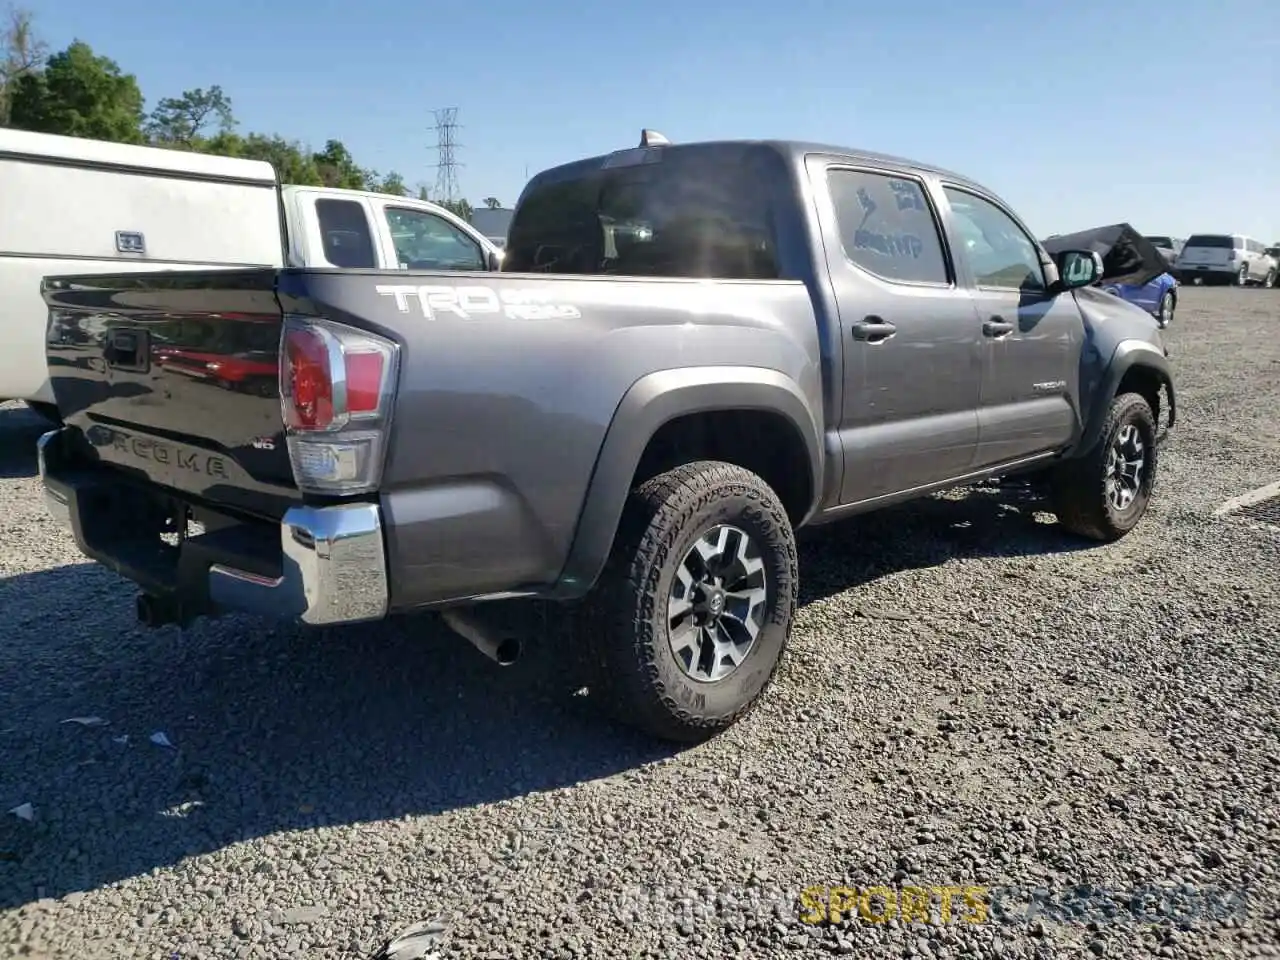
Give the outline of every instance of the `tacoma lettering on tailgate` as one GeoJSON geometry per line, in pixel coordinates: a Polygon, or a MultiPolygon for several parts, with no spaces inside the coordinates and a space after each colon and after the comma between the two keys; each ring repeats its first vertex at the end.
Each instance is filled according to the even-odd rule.
{"type": "Polygon", "coordinates": [[[137,459],[149,460],[162,465],[201,475],[229,479],[224,458],[181,447],[177,445],[149,438],[133,436],[118,430],[95,426],[86,433],[87,438],[96,448],[109,447],[115,451],[137,459]]]}

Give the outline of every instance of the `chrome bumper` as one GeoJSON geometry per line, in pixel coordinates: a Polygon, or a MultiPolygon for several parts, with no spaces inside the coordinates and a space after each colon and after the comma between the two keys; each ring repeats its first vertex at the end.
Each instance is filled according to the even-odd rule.
{"type": "Polygon", "coordinates": [[[271,580],[218,563],[210,567],[208,575],[209,596],[215,606],[268,615],[293,617],[314,625],[346,623],[380,619],[386,615],[389,594],[381,517],[378,505],[361,503],[317,508],[296,506],[286,513],[280,524],[283,575],[271,580]]]}
{"type": "MultiPolygon", "coordinates": [[[[211,603],[214,607],[297,620],[314,625],[347,623],[382,619],[388,611],[389,587],[381,512],[377,504],[357,503],[320,507],[297,506],[287,511],[280,523],[281,576],[269,578],[217,561],[209,564],[202,597],[191,597],[196,604],[211,603]]],[[[50,453],[56,448],[57,430],[42,435],[37,443],[39,473],[50,515],[71,529],[82,552],[129,575],[111,554],[111,544],[88,543],[80,516],[76,482],[68,477],[57,477],[51,472],[50,453]]]]}

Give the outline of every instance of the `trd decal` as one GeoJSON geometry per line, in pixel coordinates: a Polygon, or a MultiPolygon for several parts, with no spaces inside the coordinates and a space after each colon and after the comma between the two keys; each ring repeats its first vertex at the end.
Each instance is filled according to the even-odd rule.
{"type": "Polygon", "coordinates": [[[550,294],[534,289],[499,288],[477,285],[467,286],[384,284],[375,287],[379,295],[393,297],[400,312],[410,313],[415,303],[426,319],[432,320],[450,316],[465,320],[497,316],[519,320],[574,319],[581,317],[579,309],[573,305],[555,302],[550,299],[550,294]]]}

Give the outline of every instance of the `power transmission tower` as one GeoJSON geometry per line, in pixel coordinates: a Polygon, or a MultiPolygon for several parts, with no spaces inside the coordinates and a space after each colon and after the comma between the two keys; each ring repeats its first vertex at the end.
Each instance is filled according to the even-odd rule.
{"type": "Polygon", "coordinates": [[[435,196],[432,198],[437,201],[453,202],[459,199],[460,192],[457,171],[463,165],[457,161],[457,151],[461,145],[457,142],[456,135],[461,126],[457,122],[457,108],[446,108],[433,111],[437,136],[437,144],[435,148],[437,152],[435,196]]]}

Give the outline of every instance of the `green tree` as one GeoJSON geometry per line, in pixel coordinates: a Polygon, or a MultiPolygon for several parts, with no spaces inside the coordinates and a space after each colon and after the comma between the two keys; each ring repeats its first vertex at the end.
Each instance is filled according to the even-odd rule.
{"type": "Polygon", "coordinates": [[[218,134],[229,133],[236,125],[230,99],[218,85],[206,89],[198,88],[186,91],[178,98],[163,98],[152,111],[147,121],[146,130],[151,140],[158,145],[193,148],[210,133],[206,128],[214,125],[218,134]]]}
{"type": "Polygon", "coordinates": [[[127,143],[142,143],[143,97],[135,77],[122,72],[118,64],[108,57],[95,55],[89,44],[76,40],[64,50],[49,57],[42,72],[26,72],[16,80],[10,99],[10,124],[19,129],[127,143]]]}
{"type": "Polygon", "coordinates": [[[456,200],[441,200],[435,201],[438,205],[448,210],[462,219],[470,222],[473,212],[473,208],[467,200],[463,199],[456,200]]]}
{"type": "Polygon", "coordinates": [[[21,8],[10,8],[0,38],[0,127],[9,126],[11,97],[20,78],[38,71],[47,54],[47,47],[34,33],[34,15],[28,10],[21,8]]]}
{"type": "Polygon", "coordinates": [[[356,165],[349,151],[340,140],[331,139],[326,142],[324,149],[314,155],[314,160],[324,186],[350,189],[367,189],[369,181],[369,172],[356,165]]]}
{"type": "Polygon", "coordinates": [[[380,179],[376,173],[371,171],[369,189],[377,192],[399,196],[407,196],[409,191],[401,175],[392,170],[380,179]]]}
{"type": "Polygon", "coordinates": [[[202,143],[200,147],[201,152],[233,157],[265,161],[272,164],[280,181],[286,184],[317,186],[323,185],[322,176],[313,155],[302,145],[278,135],[268,135],[253,133],[244,136],[228,131],[219,134],[202,143]]]}

